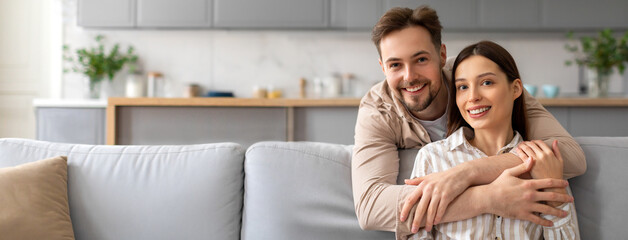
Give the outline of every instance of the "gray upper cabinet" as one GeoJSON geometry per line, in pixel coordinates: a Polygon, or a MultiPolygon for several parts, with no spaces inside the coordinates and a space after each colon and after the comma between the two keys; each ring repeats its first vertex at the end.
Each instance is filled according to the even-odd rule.
{"type": "Polygon", "coordinates": [[[329,27],[329,0],[257,0],[253,1],[249,0],[214,0],[214,26],[218,28],[236,28],[249,29],[278,28],[321,29],[329,27]]]}
{"type": "Polygon", "coordinates": [[[467,0],[463,1],[457,0],[384,0],[386,10],[395,7],[407,7],[413,9],[421,5],[427,5],[433,8],[437,11],[440,20],[443,27],[444,31],[451,30],[458,30],[477,29],[479,26],[477,12],[477,0],[467,0]]]}
{"type": "Polygon", "coordinates": [[[78,0],[78,25],[84,27],[135,27],[136,1],[134,0],[109,0],[105,1],[101,0],[78,0]]]}
{"type": "Polygon", "coordinates": [[[478,10],[479,24],[480,28],[490,30],[503,30],[507,31],[516,30],[532,30],[541,28],[541,0],[479,0],[478,4],[479,8],[478,10]]]}
{"type": "Polygon", "coordinates": [[[549,29],[588,29],[611,28],[624,29],[628,28],[628,1],[624,0],[599,0],[595,1],[587,0],[547,0],[542,2],[543,6],[543,27],[549,29]]]}
{"type": "Polygon", "coordinates": [[[175,1],[169,0],[137,0],[137,27],[159,27],[192,28],[211,28],[212,4],[211,0],[179,0],[175,1]]]}
{"type": "Polygon", "coordinates": [[[368,30],[372,29],[384,12],[383,0],[331,0],[331,24],[332,28],[346,29],[351,30],[368,30]]]}

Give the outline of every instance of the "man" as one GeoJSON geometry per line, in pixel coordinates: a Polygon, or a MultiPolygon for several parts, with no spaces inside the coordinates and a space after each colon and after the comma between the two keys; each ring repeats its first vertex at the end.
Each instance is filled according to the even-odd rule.
{"type": "MultiPolygon", "coordinates": [[[[356,127],[355,142],[352,164],[352,177],[355,206],[360,225],[364,229],[395,231],[399,239],[417,231],[419,226],[425,226],[429,230],[433,224],[466,219],[485,213],[526,220],[543,225],[552,224],[541,218],[534,212],[562,216],[566,213],[539,203],[543,201],[567,202],[572,200],[569,196],[541,191],[545,189],[567,186],[565,181],[556,179],[522,180],[514,176],[508,176],[508,168],[523,167],[521,158],[509,153],[471,161],[446,171],[405,182],[412,185],[395,185],[399,169],[398,149],[420,148],[428,143],[445,138],[446,128],[446,111],[448,104],[448,86],[451,76],[451,66],[446,65],[446,47],[441,42],[441,26],[435,11],[427,7],[420,7],[414,10],[406,8],[394,8],[385,13],[373,29],[372,39],[378,49],[380,65],[387,79],[374,86],[361,101],[356,127]]],[[[564,163],[564,179],[585,173],[586,165],[583,151],[574,140],[546,110],[532,97],[525,92],[530,139],[539,139],[550,145],[553,140],[558,140],[564,163]]],[[[536,178],[542,178],[542,169],[531,169],[530,174],[536,178]]]]}

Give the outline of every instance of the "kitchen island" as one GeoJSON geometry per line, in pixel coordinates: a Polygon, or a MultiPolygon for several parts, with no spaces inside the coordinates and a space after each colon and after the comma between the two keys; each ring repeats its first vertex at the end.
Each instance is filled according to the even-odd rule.
{"type": "MultiPolygon", "coordinates": [[[[36,99],[33,103],[37,117],[37,138],[41,140],[76,143],[95,144],[184,144],[231,141],[246,145],[258,141],[313,141],[346,144],[353,144],[354,129],[360,98],[319,99],[261,99],[239,98],[109,98],[107,101],[36,99]]],[[[573,98],[538,99],[573,136],[628,136],[628,98],[573,98]]]]}

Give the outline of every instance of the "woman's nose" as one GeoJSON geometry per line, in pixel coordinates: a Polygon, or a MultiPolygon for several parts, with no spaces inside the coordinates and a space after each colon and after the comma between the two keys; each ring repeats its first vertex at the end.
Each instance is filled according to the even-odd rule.
{"type": "Polygon", "coordinates": [[[470,87],[468,93],[468,101],[470,102],[474,102],[480,100],[481,98],[479,91],[474,87],[470,87]]]}

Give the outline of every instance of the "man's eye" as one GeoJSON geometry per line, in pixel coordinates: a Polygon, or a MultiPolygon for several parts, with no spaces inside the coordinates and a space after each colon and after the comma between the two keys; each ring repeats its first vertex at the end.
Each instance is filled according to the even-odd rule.
{"type": "Polygon", "coordinates": [[[426,62],[428,59],[425,57],[420,57],[422,58],[418,58],[417,61],[421,63],[422,62],[426,62]]]}
{"type": "Polygon", "coordinates": [[[399,66],[401,64],[397,63],[393,63],[389,65],[389,68],[395,68],[399,66]]]}

